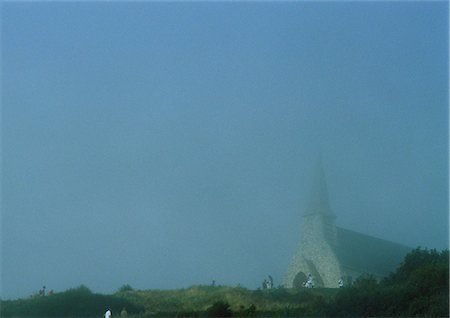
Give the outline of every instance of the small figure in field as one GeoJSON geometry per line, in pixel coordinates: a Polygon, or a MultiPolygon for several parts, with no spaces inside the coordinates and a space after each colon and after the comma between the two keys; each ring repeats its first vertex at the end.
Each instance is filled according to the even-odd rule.
{"type": "Polygon", "coordinates": [[[262,289],[267,289],[267,282],[265,278],[262,284],[262,289]]]}
{"type": "Polygon", "coordinates": [[[45,288],[47,287],[43,286],[43,288],[39,290],[39,296],[45,296],[45,288]]]}
{"type": "Polygon", "coordinates": [[[308,274],[308,278],[305,285],[306,288],[314,288],[314,280],[312,275],[310,274],[308,274]]]}
{"type": "Polygon", "coordinates": [[[125,308],[123,308],[120,314],[120,317],[124,318],[127,317],[127,312],[125,308]]]}
{"type": "Polygon", "coordinates": [[[51,289],[50,291],[49,289],[48,296],[52,296],[54,293],[55,292],[51,289]]]}
{"type": "Polygon", "coordinates": [[[111,308],[108,308],[104,315],[104,318],[111,318],[112,314],[112,313],[110,309],[111,308]]]}
{"type": "Polygon", "coordinates": [[[338,284],[339,288],[343,288],[344,286],[344,282],[342,277],[341,277],[338,282],[338,284]]]}
{"type": "Polygon", "coordinates": [[[272,289],[273,287],[273,279],[271,275],[268,275],[269,279],[267,287],[269,288],[267,289],[272,289]]]}
{"type": "Polygon", "coordinates": [[[214,288],[215,284],[215,280],[212,281],[212,285],[214,288]]]}

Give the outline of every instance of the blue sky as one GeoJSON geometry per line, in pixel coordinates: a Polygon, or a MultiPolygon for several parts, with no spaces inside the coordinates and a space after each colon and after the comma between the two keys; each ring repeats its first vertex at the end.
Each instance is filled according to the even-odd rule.
{"type": "Polygon", "coordinates": [[[311,185],[311,172],[318,152],[322,153],[332,207],[339,226],[408,245],[442,249],[448,247],[448,4],[444,2],[193,2],[189,3],[135,2],[94,3],[78,2],[3,2],[2,13],[2,297],[11,298],[28,296],[43,285],[60,291],[83,284],[99,292],[112,292],[127,282],[136,288],[177,288],[212,282],[256,288],[269,273],[279,285],[299,239],[301,219],[311,185]]]}

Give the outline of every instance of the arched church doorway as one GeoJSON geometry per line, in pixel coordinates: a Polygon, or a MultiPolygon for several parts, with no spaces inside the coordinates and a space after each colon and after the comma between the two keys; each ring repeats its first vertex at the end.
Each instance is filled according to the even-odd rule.
{"type": "Polygon", "coordinates": [[[293,284],[293,288],[301,288],[303,287],[303,283],[306,282],[307,278],[305,273],[301,272],[297,273],[294,279],[293,284]]]}
{"type": "Polygon", "coordinates": [[[307,263],[311,271],[311,273],[314,279],[315,286],[318,287],[323,287],[324,285],[323,281],[319,273],[316,268],[315,263],[310,260],[306,260],[307,263]]]}

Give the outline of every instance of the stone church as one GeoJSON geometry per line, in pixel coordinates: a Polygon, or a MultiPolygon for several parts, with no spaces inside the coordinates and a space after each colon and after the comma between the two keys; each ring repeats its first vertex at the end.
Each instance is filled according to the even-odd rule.
{"type": "Polygon", "coordinates": [[[409,247],[396,243],[338,227],[336,225],[336,216],[330,206],[325,177],[321,163],[319,161],[313,185],[313,189],[309,206],[304,212],[301,230],[301,240],[285,276],[284,286],[288,288],[296,288],[301,287],[308,274],[312,274],[316,287],[338,288],[338,280],[342,277],[346,285],[361,275],[369,274],[379,278],[385,277],[395,270],[403,260],[404,256],[411,251],[409,247]]]}

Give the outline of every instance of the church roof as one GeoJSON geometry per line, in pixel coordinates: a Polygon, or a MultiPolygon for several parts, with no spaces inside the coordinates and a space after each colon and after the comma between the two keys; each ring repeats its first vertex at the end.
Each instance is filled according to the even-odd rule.
{"type": "Polygon", "coordinates": [[[343,266],[360,272],[364,272],[380,276],[387,276],[397,268],[403,260],[405,255],[412,250],[412,248],[396,243],[349,230],[337,227],[337,246],[335,246],[336,255],[343,266]]]}
{"type": "MultiPolygon", "coordinates": [[[[365,273],[372,274],[376,276],[386,276],[395,271],[403,260],[406,254],[410,252],[412,248],[396,243],[342,228],[336,227],[336,241],[332,245],[340,264],[345,268],[358,273],[365,273]]],[[[316,167],[312,191],[308,208],[305,212],[304,216],[319,214],[328,218],[334,218],[336,217],[330,206],[327,185],[321,158],[319,157],[316,167]]]]}

